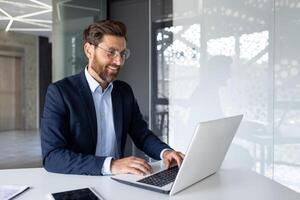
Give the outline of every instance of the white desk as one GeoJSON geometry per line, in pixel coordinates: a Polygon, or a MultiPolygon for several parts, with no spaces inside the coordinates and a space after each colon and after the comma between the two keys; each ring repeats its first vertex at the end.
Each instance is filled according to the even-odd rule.
{"type": "Polygon", "coordinates": [[[293,191],[269,179],[250,171],[229,169],[222,169],[217,173],[210,177],[192,186],[172,197],[162,194],[134,187],[119,183],[110,179],[110,177],[69,175],[56,174],[47,172],[42,168],[31,168],[29,169],[22,169],[0,170],[0,185],[11,184],[29,185],[31,188],[16,198],[22,200],[40,200],[47,199],[47,194],[60,191],[88,187],[92,187],[106,199],[111,200],[129,199],[132,200],[147,200],[172,199],[193,200],[197,199],[210,200],[286,200],[300,200],[300,194],[293,191]]]}

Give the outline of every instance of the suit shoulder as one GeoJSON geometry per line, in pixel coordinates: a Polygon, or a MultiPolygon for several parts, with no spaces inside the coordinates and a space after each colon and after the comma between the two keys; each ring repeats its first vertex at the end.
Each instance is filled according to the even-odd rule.
{"type": "Polygon", "coordinates": [[[74,75],[64,78],[53,83],[53,85],[57,86],[58,88],[71,86],[75,86],[77,82],[78,83],[80,80],[80,74],[75,74],[77,75],[74,75]]]}
{"type": "Polygon", "coordinates": [[[113,82],[113,86],[119,89],[123,89],[126,90],[124,89],[128,90],[132,90],[131,86],[127,83],[125,81],[117,80],[113,82]]]}

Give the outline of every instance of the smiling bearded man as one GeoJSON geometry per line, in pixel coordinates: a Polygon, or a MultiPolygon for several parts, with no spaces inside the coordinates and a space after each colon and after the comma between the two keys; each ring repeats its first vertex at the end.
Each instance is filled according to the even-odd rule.
{"type": "Polygon", "coordinates": [[[137,147],[156,160],[162,159],[168,168],[173,161],[180,165],[183,159],[183,154],[175,151],[153,134],[142,116],[132,90],[128,84],[122,81],[116,80],[118,75],[130,53],[126,46],[127,38],[126,26],[121,22],[110,20],[104,20],[91,24],[84,32],[84,52],[88,60],[87,66],[78,74],[50,84],[47,91],[43,115],[41,121],[41,139],[43,162],[45,169],[51,172],[70,174],[99,175],[106,175],[124,173],[128,173],[145,175],[152,172],[151,166],[143,159],[133,156],[124,158],[124,151],[127,135],[131,137],[137,147]]]}

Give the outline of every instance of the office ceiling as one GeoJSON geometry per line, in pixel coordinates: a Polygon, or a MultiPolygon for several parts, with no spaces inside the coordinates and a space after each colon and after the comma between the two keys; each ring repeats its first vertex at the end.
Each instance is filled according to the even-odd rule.
{"type": "Polygon", "coordinates": [[[51,33],[52,29],[52,0],[0,0],[0,31],[14,31],[43,36],[49,37],[51,33]]]}

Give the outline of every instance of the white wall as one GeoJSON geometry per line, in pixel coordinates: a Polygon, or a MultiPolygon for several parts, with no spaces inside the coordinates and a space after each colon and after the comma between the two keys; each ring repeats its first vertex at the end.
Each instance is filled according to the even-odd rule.
{"type": "Polygon", "coordinates": [[[224,164],[230,166],[248,168],[271,178],[300,192],[300,73],[300,38],[300,2],[296,0],[285,1],[275,0],[247,0],[241,1],[221,0],[191,0],[187,1],[173,0],[173,44],[165,52],[165,59],[165,66],[169,68],[169,124],[170,128],[169,141],[171,146],[182,151],[185,151],[197,122],[243,113],[244,117],[224,164]]]}
{"type": "Polygon", "coordinates": [[[136,98],[140,107],[142,114],[148,118],[149,114],[149,65],[148,67],[149,59],[149,22],[148,18],[149,14],[148,1],[146,0],[114,0],[110,2],[110,19],[119,20],[126,24],[128,33],[128,37],[127,46],[131,51],[131,55],[129,59],[125,63],[124,67],[121,71],[118,79],[125,81],[130,84],[133,89],[136,98]]]}

